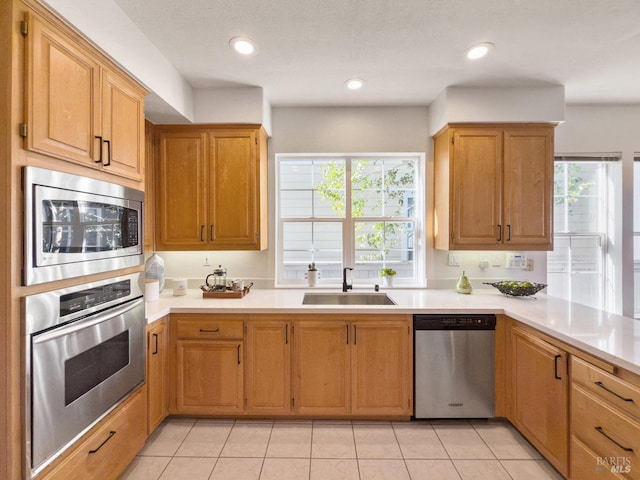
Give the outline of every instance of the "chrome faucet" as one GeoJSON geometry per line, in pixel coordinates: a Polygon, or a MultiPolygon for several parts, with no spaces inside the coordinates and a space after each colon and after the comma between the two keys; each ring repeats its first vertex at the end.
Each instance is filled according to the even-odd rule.
{"type": "Polygon", "coordinates": [[[347,270],[353,270],[353,268],[348,267],[344,267],[346,268],[343,268],[343,278],[342,291],[345,292],[352,289],[353,288],[352,284],[348,284],[347,281],[347,270]]]}

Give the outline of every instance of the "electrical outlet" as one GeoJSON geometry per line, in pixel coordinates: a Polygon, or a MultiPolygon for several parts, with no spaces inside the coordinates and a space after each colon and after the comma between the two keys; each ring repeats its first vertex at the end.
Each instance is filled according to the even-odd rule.
{"type": "Polygon", "coordinates": [[[489,267],[489,261],[487,257],[485,256],[480,257],[479,268],[484,269],[485,269],[489,267]]]}
{"type": "Polygon", "coordinates": [[[526,261],[526,266],[525,270],[528,271],[533,271],[534,269],[534,261],[532,258],[528,258],[526,261]]]}
{"type": "Polygon", "coordinates": [[[448,256],[448,265],[451,266],[458,266],[460,265],[460,261],[459,256],[455,254],[449,253],[448,256]]]}
{"type": "Polygon", "coordinates": [[[496,254],[492,256],[491,265],[494,267],[501,267],[502,265],[502,261],[503,255],[497,254],[496,254]]]}
{"type": "Polygon", "coordinates": [[[203,266],[210,266],[210,260],[208,256],[205,256],[203,266]]]}

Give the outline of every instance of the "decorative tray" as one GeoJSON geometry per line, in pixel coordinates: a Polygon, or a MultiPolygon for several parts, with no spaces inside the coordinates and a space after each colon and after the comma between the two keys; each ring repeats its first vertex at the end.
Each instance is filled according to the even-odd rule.
{"type": "Polygon", "coordinates": [[[503,281],[499,282],[492,282],[494,283],[484,282],[484,283],[492,286],[498,289],[502,293],[509,296],[520,297],[533,296],[538,292],[546,287],[547,285],[533,282],[507,281],[503,281]]]}
{"type": "Polygon", "coordinates": [[[243,290],[239,291],[235,291],[228,289],[225,291],[210,291],[208,287],[203,285],[201,288],[203,291],[203,298],[242,298],[248,294],[250,290],[253,283],[251,283],[247,286],[245,286],[243,290]]]}

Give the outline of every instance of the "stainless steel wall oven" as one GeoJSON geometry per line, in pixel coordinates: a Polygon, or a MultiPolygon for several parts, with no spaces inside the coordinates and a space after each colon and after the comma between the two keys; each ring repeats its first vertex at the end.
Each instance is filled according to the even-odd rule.
{"type": "Polygon", "coordinates": [[[129,393],[145,381],[145,316],[141,274],[137,273],[25,297],[26,387],[26,446],[25,450],[27,470],[33,477],[112,409],[129,393]]]}
{"type": "Polygon", "coordinates": [[[143,192],[115,184],[75,175],[28,166],[23,168],[23,184],[25,203],[25,236],[23,285],[30,285],[139,265],[143,265],[143,192]]]}

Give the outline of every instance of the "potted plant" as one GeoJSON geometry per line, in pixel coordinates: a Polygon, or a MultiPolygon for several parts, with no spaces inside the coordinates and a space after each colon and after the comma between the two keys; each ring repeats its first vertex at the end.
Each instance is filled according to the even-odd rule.
{"type": "Polygon", "coordinates": [[[383,285],[387,287],[391,287],[393,283],[393,278],[397,273],[394,269],[390,268],[383,268],[380,272],[380,277],[381,275],[383,281],[383,285]]]}
{"type": "Polygon", "coordinates": [[[315,262],[312,262],[312,263],[308,265],[308,269],[306,273],[305,274],[305,278],[307,279],[309,287],[314,287],[316,284],[319,277],[319,272],[316,267],[315,262]]]}

